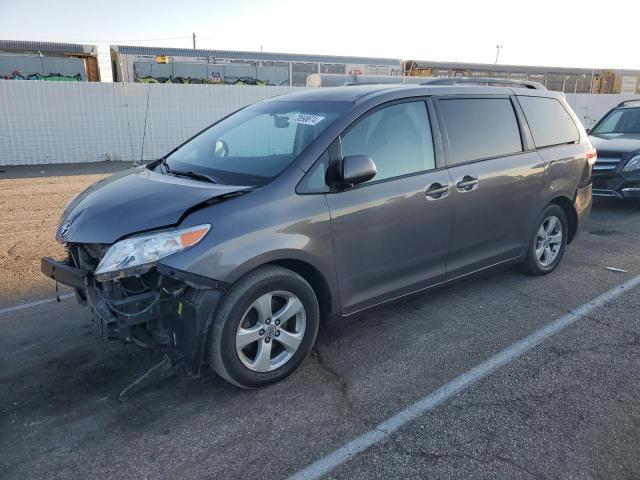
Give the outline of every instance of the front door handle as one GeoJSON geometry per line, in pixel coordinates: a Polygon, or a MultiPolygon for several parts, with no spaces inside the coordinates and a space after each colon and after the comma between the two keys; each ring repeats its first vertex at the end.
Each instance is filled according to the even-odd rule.
{"type": "Polygon", "coordinates": [[[457,180],[456,185],[458,191],[463,192],[468,192],[476,189],[479,182],[476,176],[469,175],[465,175],[465,176],[457,180]]]}
{"type": "Polygon", "coordinates": [[[450,189],[449,185],[443,185],[437,182],[435,182],[427,186],[425,193],[426,198],[429,200],[436,200],[444,198],[449,195],[449,189],[450,189]]]}

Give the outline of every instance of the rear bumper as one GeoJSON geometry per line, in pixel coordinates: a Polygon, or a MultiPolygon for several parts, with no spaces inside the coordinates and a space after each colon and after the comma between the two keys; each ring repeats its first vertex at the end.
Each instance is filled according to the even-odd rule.
{"type": "Polygon", "coordinates": [[[579,189],[578,189],[574,203],[574,207],[577,217],[576,234],[580,231],[588,219],[592,208],[593,201],[592,197],[593,193],[592,185],[588,185],[579,189]]]}

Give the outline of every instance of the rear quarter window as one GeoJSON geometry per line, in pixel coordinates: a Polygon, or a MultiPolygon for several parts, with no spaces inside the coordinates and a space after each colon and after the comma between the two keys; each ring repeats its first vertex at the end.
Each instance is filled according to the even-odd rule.
{"type": "Polygon", "coordinates": [[[579,131],[574,122],[571,116],[561,102],[553,98],[522,96],[517,96],[518,100],[522,108],[533,137],[536,147],[541,148],[556,145],[571,143],[579,141],[580,136],[579,131]]]}

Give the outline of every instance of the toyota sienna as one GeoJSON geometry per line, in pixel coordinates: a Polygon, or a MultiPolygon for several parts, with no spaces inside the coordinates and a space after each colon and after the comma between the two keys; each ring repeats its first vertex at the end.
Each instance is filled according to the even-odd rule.
{"type": "Polygon", "coordinates": [[[269,99],[242,109],[213,124],[159,160],[106,178],[88,188],[66,207],[57,230],[57,240],[65,244],[69,255],[64,261],[42,258],[42,271],[56,281],[74,287],[78,301],[86,305],[105,336],[174,353],[195,376],[205,363],[231,383],[246,388],[261,387],[282,379],[300,366],[312,349],[322,318],[342,317],[500,265],[515,264],[527,274],[544,275],[554,270],[590,212],[592,201],[591,170],[597,156],[581,125],[561,94],[539,89],[490,86],[368,85],[307,90],[269,99]]]}

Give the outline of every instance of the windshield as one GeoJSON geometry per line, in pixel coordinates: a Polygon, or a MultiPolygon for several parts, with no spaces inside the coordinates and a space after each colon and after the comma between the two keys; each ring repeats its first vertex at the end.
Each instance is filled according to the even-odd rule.
{"type": "Polygon", "coordinates": [[[626,108],[612,111],[598,126],[592,130],[591,134],[611,134],[615,133],[622,134],[640,134],[640,108],[626,108]]]}
{"type": "Polygon", "coordinates": [[[171,171],[195,172],[210,176],[225,184],[242,185],[265,185],[278,175],[349,106],[350,102],[299,102],[274,101],[255,104],[239,111],[215,124],[179,148],[166,158],[166,163],[171,171]]]}

